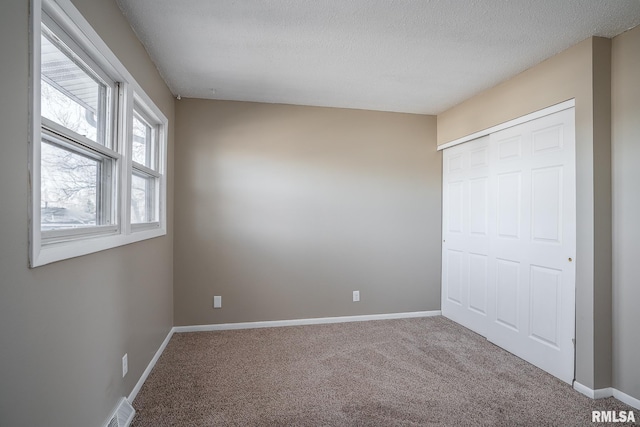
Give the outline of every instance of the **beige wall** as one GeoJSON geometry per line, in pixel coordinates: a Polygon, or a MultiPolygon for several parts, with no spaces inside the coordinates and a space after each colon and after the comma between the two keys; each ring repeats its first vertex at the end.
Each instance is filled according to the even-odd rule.
{"type": "Polygon", "coordinates": [[[175,325],[203,324],[435,310],[440,309],[440,246],[441,154],[436,152],[435,117],[405,114],[267,104],[183,99],[176,103],[176,166],[175,325]],[[222,295],[223,309],[212,309],[213,295],[222,295]],[[360,290],[362,302],[352,303],[352,290],[360,290]]]}
{"type": "MultiPolygon", "coordinates": [[[[170,235],[33,269],[28,269],[27,211],[28,201],[27,162],[28,96],[28,16],[29,2],[25,0],[4,1],[0,18],[0,90],[2,94],[0,104],[0,319],[0,426],[49,426],[84,427],[101,425],[122,396],[128,395],[172,326],[172,211],[168,211],[170,235]],[[126,351],[129,356],[129,372],[124,380],[121,375],[121,358],[126,351]]],[[[102,0],[73,0],[79,9],[170,120],[170,157],[172,159],[174,103],[170,93],[114,2],[102,0]]],[[[169,163],[170,205],[172,167],[169,163]]]]}
{"type": "Polygon", "coordinates": [[[438,115],[438,141],[439,145],[558,103],[569,99],[576,98],[578,116],[576,118],[578,131],[582,130],[583,138],[590,138],[592,84],[592,61],[593,39],[588,39],[527,70],[513,78],[479,94],[438,115]]]}
{"type": "Polygon", "coordinates": [[[637,258],[640,253],[640,192],[637,187],[640,180],[640,168],[638,164],[640,157],[640,86],[638,78],[640,74],[640,26],[613,39],[612,56],[612,143],[613,165],[613,348],[613,387],[640,400],[640,337],[639,333],[640,319],[640,311],[638,307],[640,300],[640,263],[637,258]]]}
{"type": "Polygon", "coordinates": [[[572,98],[576,104],[576,135],[577,211],[576,294],[576,380],[591,388],[609,387],[611,380],[611,253],[610,157],[609,96],[610,39],[590,38],[503,83],[476,96],[438,115],[438,144],[444,143],[572,98]]]}

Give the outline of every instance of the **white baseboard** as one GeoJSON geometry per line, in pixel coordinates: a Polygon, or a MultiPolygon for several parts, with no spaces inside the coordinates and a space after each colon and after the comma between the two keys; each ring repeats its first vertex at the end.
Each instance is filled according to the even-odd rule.
{"type": "Polygon", "coordinates": [[[175,330],[174,326],[169,332],[157,351],[131,392],[128,397],[128,401],[132,404],[147,378],[168,344],[175,330]]]}
{"type": "Polygon", "coordinates": [[[353,322],[388,319],[395,319],[425,317],[429,317],[441,315],[441,311],[437,310],[433,311],[410,312],[398,313],[350,316],[314,318],[250,322],[201,325],[183,326],[178,326],[173,328],[174,332],[180,333],[187,332],[210,331],[247,329],[292,326],[323,324],[353,322]]]}
{"type": "Polygon", "coordinates": [[[590,389],[589,387],[585,386],[580,383],[574,380],[573,385],[573,389],[588,397],[592,399],[594,399],[594,390],[590,389]]]}
{"type": "Polygon", "coordinates": [[[573,388],[577,391],[592,399],[599,399],[613,397],[628,405],[640,410],[640,400],[616,389],[611,387],[599,389],[592,389],[574,380],[573,388]]]}
{"type": "Polygon", "coordinates": [[[610,387],[606,388],[598,389],[593,390],[593,395],[594,395],[593,399],[601,399],[611,397],[613,396],[613,391],[614,389],[610,387]]]}
{"type": "Polygon", "coordinates": [[[640,410],[640,399],[635,398],[625,393],[614,388],[613,391],[613,397],[635,408],[636,409],[640,410]]]}
{"type": "Polygon", "coordinates": [[[600,399],[614,396],[613,395],[613,388],[592,389],[574,380],[573,388],[577,391],[592,399],[600,399]]]}

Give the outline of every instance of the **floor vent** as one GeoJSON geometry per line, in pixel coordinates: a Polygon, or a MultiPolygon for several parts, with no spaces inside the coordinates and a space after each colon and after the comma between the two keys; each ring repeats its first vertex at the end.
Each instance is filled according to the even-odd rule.
{"type": "Polygon", "coordinates": [[[135,414],[135,410],[125,397],[119,403],[114,413],[105,426],[106,427],[129,427],[132,421],[135,414]]]}

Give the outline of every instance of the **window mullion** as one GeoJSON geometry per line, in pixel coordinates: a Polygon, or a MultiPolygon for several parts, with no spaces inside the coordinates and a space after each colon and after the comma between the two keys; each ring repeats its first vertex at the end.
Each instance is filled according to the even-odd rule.
{"type": "Polygon", "coordinates": [[[121,163],[121,169],[120,190],[121,194],[119,211],[121,220],[121,225],[123,234],[131,234],[131,197],[132,175],[132,138],[133,134],[132,123],[134,107],[133,103],[134,99],[133,89],[129,84],[120,86],[120,95],[119,104],[120,108],[119,121],[119,128],[118,136],[119,152],[123,154],[123,160],[121,163]]]}

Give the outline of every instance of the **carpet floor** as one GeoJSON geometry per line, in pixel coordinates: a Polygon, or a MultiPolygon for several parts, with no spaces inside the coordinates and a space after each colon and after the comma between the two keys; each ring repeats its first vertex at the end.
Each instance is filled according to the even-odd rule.
{"type": "Polygon", "coordinates": [[[133,427],[192,426],[523,426],[591,426],[592,410],[630,411],[634,409],[613,398],[592,401],[549,374],[495,346],[480,336],[443,317],[422,318],[211,332],[180,333],[174,335],[133,403],[137,412],[133,422],[133,427]]]}

